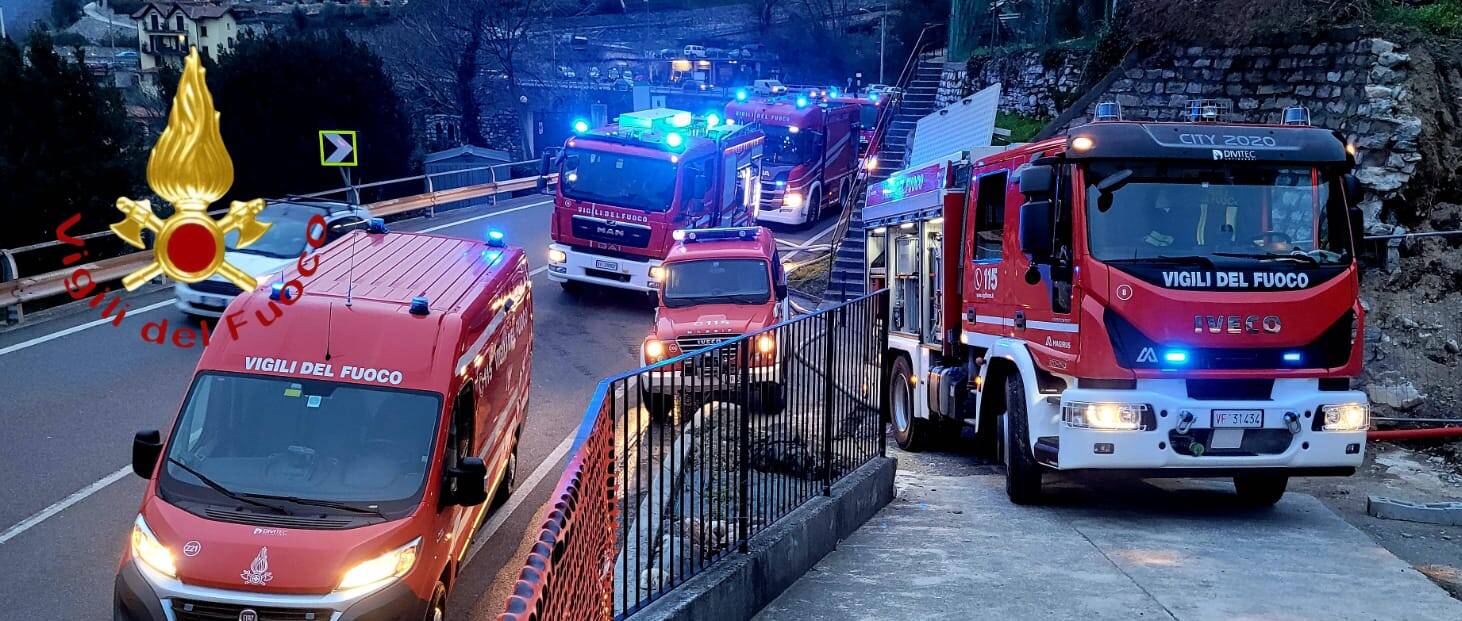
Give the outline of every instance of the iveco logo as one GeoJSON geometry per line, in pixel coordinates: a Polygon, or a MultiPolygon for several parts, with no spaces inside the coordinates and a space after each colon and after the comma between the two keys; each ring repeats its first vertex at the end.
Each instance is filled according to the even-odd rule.
{"type": "Polygon", "coordinates": [[[1246,316],[1234,315],[1195,315],[1194,320],[1194,332],[1199,334],[1206,332],[1214,334],[1223,333],[1235,334],[1248,333],[1256,334],[1261,332],[1273,334],[1281,332],[1282,326],[1280,318],[1272,315],[1266,316],[1250,315],[1246,316]]]}
{"type": "Polygon", "coordinates": [[[243,609],[238,616],[238,621],[258,621],[258,615],[256,611],[252,609],[243,609]]]}

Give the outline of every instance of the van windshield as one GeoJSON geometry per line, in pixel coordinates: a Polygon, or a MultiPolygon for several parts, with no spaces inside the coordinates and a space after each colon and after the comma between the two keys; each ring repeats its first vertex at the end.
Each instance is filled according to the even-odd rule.
{"type": "Polygon", "coordinates": [[[441,401],[436,394],[304,379],[204,372],[197,377],[173,431],[159,479],[159,488],[165,495],[212,505],[236,506],[247,503],[217,490],[213,483],[244,499],[267,499],[268,504],[314,515],[332,512],[316,504],[280,501],[288,497],[339,504],[393,518],[409,514],[419,501],[431,463],[441,401]]]}
{"type": "Polygon", "coordinates": [[[770,300],[770,281],[766,262],[758,259],[706,259],[702,260],[679,261],[667,264],[663,298],[665,305],[669,307],[680,307],[701,304],[763,304],[770,300]]]}
{"type": "Polygon", "coordinates": [[[566,149],[563,156],[564,167],[561,185],[564,197],[651,212],[664,212],[669,209],[674,196],[677,176],[675,165],[668,161],[578,148],[566,149]]]}

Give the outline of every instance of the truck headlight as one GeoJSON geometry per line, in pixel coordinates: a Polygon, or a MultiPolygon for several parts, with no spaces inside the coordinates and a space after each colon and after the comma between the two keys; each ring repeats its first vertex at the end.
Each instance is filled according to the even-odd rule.
{"type": "Polygon", "coordinates": [[[1348,404],[1325,405],[1320,408],[1323,415],[1323,430],[1328,431],[1360,431],[1369,428],[1369,406],[1364,403],[1346,403],[1348,404]]]}
{"type": "Polygon", "coordinates": [[[776,348],[776,340],[770,335],[764,334],[757,337],[757,348],[758,352],[764,355],[772,354],[776,348]]]}
{"type": "Polygon", "coordinates": [[[666,349],[665,344],[661,341],[652,338],[645,341],[644,348],[646,363],[653,363],[661,360],[665,357],[666,349]]]}
{"type": "Polygon", "coordinates": [[[1063,422],[1070,427],[1109,430],[1139,430],[1143,428],[1143,413],[1147,406],[1141,404],[1097,402],[1063,402],[1062,411],[1063,422]]]}
{"type": "Polygon", "coordinates": [[[565,263],[568,257],[564,251],[554,248],[550,248],[548,252],[548,259],[550,263],[565,263]]]}
{"type": "Polygon", "coordinates": [[[799,193],[793,192],[787,192],[783,197],[783,206],[789,208],[797,208],[801,206],[803,202],[803,198],[799,193]]]}
{"type": "Polygon", "coordinates": [[[362,587],[400,578],[411,570],[417,558],[421,540],[420,537],[405,545],[368,560],[358,563],[345,572],[336,590],[346,590],[362,587]]]}
{"type": "Polygon", "coordinates": [[[176,577],[176,568],[173,553],[159,542],[146,524],[140,514],[135,520],[130,539],[130,545],[131,555],[152,569],[169,577],[176,577]]]}
{"type": "Polygon", "coordinates": [[[649,275],[651,279],[658,282],[664,280],[666,273],[664,266],[652,266],[649,271],[649,275]]]}

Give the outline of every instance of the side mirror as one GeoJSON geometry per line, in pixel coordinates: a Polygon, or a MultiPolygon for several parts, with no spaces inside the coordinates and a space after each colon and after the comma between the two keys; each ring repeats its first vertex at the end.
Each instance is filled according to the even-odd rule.
{"type": "Polygon", "coordinates": [[[479,505],[486,501],[487,496],[486,487],[487,468],[481,458],[473,456],[462,458],[457,466],[448,470],[449,481],[454,484],[455,490],[450,492],[450,497],[446,499],[450,503],[467,507],[479,505]]]}
{"type": "Polygon", "coordinates": [[[163,444],[158,430],[143,430],[135,433],[132,449],[132,468],[135,474],[144,479],[150,479],[153,475],[162,450],[163,444]]]}
{"type": "Polygon", "coordinates": [[[1342,177],[1343,190],[1345,194],[1345,203],[1348,208],[1358,208],[1363,190],[1361,184],[1354,174],[1347,174],[1342,177]]]}
{"type": "Polygon", "coordinates": [[[1055,188],[1055,172],[1053,166],[1041,165],[1032,165],[1021,170],[1019,180],[1020,192],[1028,197],[1042,195],[1049,195],[1055,188]]]}
{"type": "Polygon", "coordinates": [[[785,300],[788,296],[788,286],[784,281],[783,283],[779,283],[774,286],[774,291],[777,301],[785,300]]]}
{"type": "Polygon", "coordinates": [[[1032,255],[1033,263],[1048,260],[1053,250],[1053,233],[1052,229],[1053,211],[1052,203],[1046,200],[1028,201],[1020,207],[1019,241],[1022,252],[1032,255]]]}
{"type": "Polygon", "coordinates": [[[557,162],[563,149],[556,147],[550,147],[544,149],[540,157],[539,178],[536,182],[536,190],[541,193],[547,190],[547,180],[543,178],[552,173],[556,167],[557,162]]]}

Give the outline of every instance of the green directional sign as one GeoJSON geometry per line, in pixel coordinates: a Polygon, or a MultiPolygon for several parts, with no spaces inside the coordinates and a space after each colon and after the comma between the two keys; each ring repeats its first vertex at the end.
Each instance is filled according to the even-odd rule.
{"type": "Polygon", "coordinates": [[[319,130],[320,164],[327,167],[354,167],[358,166],[356,131],[350,130],[319,130]]]}

